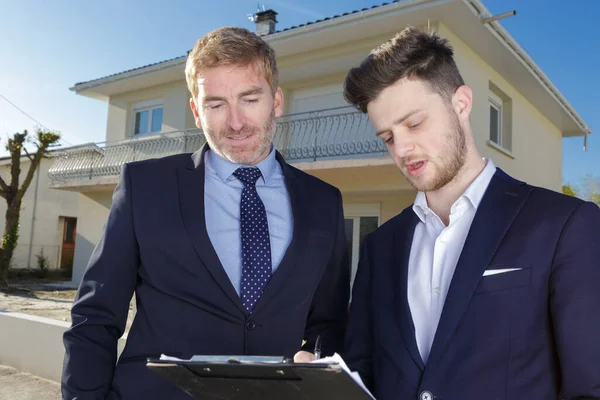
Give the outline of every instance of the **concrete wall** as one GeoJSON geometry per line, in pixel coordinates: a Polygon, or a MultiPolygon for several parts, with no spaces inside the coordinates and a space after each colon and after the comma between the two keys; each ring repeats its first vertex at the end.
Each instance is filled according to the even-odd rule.
{"type": "Polygon", "coordinates": [[[112,200],[112,191],[105,191],[101,192],[94,192],[82,193],[79,200],[80,212],[86,218],[81,218],[78,225],[72,281],[77,284],[81,281],[82,277],[91,255],[102,234],[106,220],[107,220],[112,200]]]}
{"type": "MultiPolygon", "coordinates": [[[[13,268],[37,268],[36,257],[42,250],[50,263],[50,268],[57,268],[59,264],[60,252],[62,243],[63,227],[61,217],[79,217],[79,193],[53,189],[49,189],[50,181],[48,171],[54,160],[50,158],[46,158],[41,161],[39,168],[23,198],[22,209],[20,217],[19,240],[14,254],[13,263],[13,268]]],[[[5,223],[6,201],[0,197],[0,232],[4,232],[5,223]]],[[[29,159],[23,158],[21,162],[20,184],[24,180],[30,165],[29,159]]],[[[10,165],[0,165],[0,174],[7,184],[10,184],[10,165]]]]}
{"type": "MultiPolygon", "coordinates": [[[[40,317],[16,313],[8,313],[0,311],[0,360],[0,364],[12,367],[20,371],[30,373],[37,376],[59,382],[61,378],[64,355],[64,346],[62,340],[63,333],[70,325],[69,323],[40,317]]],[[[118,341],[118,355],[124,349],[126,334],[118,341]]]]}
{"type": "Polygon", "coordinates": [[[398,214],[405,208],[411,205],[416,195],[416,191],[411,188],[395,165],[391,164],[384,165],[340,168],[332,169],[318,169],[304,171],[339,188],[342,193],[344,208],[350,208],[355,205],[366,204],[378,204],[380,208],[380,223],[383,223],[398,214]]]}

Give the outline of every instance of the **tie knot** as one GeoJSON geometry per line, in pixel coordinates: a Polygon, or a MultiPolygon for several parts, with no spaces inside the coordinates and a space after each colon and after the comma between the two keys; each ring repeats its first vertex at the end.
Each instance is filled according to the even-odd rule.
{"type": "Polygon", "coordinates": [[[255,186],[256,182],[261,175],[260,169],[256,167],[252,167],[248,168],[240,167],[233,174],[246,186],[255,186]]]}

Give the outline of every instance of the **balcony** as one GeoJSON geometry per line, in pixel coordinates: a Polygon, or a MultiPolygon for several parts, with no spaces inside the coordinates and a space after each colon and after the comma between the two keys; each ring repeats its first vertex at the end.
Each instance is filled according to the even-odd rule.
{"type": "MultiPolygon", "coordinates": [[[[306,163],[314,163],[319,161],[346,160],[383,157],[387,154],[384,143],[376,135],[367,115],[348,107],[342,107],[304,113],[290,114],[280,117],[277,122],[274,144],[285,159],[291,164],[306,163]]],[[[117,142],[88,144],[53,152],[54,162],[49,171],[49,175],[52,181],[50,187],[58,189],[77,190],[92,190],[96,187],[116,184],[121,167],[124,163],[184,153],[193,152],[201,147],[206,141],[201,129],[188,130],[134,138],[117,142]]]]}

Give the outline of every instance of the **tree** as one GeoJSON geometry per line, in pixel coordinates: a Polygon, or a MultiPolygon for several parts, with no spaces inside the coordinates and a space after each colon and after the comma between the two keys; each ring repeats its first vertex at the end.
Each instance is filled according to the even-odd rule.
{"type": "Polygon", "coordinates": [[[589,200],[594,203],[600,207],[600,193],[592,193],[590,196],[589,200]]]}
{"type": "Polygon", "coordinates": [[[593,202],[599,206],[600,206],[600,177],[589,174],[583,179],[582,190],[582,194],[585,199],[589,201],[593,202]]]}
{"type": "Polygon", "coordinates": [[[575,189],[571,187],[570,183],[562,186],[562,193],[569,196],[576,197],[577,197],[577,193],[575,189]]]}
{"type": "Polygon", "coordinates": [[[0,281],[6,285],[7,274],[12,258],[14,250],[18,242],[19,219],[23,198],[43,157],[51,146],[55,145],[60,139],[60,134],[52,131],[37,129],[35,139],[31,140],[26,129],[23,133],[15,133],[8,141],[6,148],[10,155],[11,160],[10,169],[10,183],[7,183],[0,175],[0,197],[4,198],[7,204],[7,209],[5,215],[5,228],[0,247],[0,281]],[[26,175],[20,187],[19,182],[21,170],[21,161],[23,153],[29,158],[30,164],[26,175]],[[33,155],[26,150],[25,143],[32,141],[37,150],[33,155]]]}

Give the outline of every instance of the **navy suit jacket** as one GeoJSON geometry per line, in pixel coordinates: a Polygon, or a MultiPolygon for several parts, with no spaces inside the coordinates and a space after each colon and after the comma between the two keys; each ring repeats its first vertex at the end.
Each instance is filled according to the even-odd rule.
{"type": "Polygon", "coordinates": [[[517,181],[498,169],[478,207],[455,271],[435,336],[428,363],[424,365],[417,347],[412,317],[407,298],[407,270],[414,230],[419,220],[412,208],[408,208],[367,237],[354,283],[344,356],[350,368],[359,372],[378,400],[459,400],[580,399],[600,399],[600,209],[594,204],[517,181]],[[515,271],[482,277],[486,269],[522,268],[515,271]]]}
{"type": "Polygon", "coordinates": [[[321,336],[324,355],[342,351],[350,288],[348,258],[340,190],[288,165],[277,153],[288,188],[294,220],[293,237],[282,261],[250,316],[246,312],[209,239],[204,219],[204,150],[192,154],[186,154],[128,164],[123,167],[103,236],[92,254],[72,309],[72,326],[64,333],[65,355],[62,383],[63,398],[71,400],[104,399],[154,399],[187,400],[189,396],[147,369],[145,359],[163,354],[184,358],[194,355],[271,355],[293,357],[305,341],[304,349],[312,352],[317,335],[321,336]],[[124,332],[130,300],[135,290],[137,311],[126,345],[117,363],[117,342],[124,332]]]}

